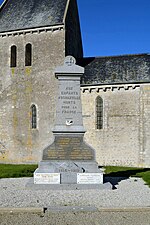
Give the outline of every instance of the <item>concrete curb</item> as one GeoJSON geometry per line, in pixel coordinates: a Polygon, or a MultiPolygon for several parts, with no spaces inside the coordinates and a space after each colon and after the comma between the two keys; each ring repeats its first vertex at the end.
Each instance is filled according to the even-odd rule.
{"type": "Polygon", "coordinates": [[[148,207],[129,207],[111,208],[97,208],[93,206],[89,207],[85,206],[67,206],[61,207],[63,206],[56,206],[58,207],[42,208],[43,207],[36,208],[32,207],[22,208],[0,208],[0,214],[9,213],[9,214],[22,213],[34,213],[39,214],[47,212],[50,213],[50,212],[53,213],[62,212],[60,213],[75,212],[92,212],[90,213],[97,212],[150,212],[150,206],[148,207]]]}
{"type": "Polygon", "coordinates": [[[44,212],[44,208],[40,207],[42,208],[27,207],[28,208],[0,208],[0,214],[3,213],[43,213],[44,212]]]}
{"type": "Polygon", "coordinates": [[[139,211],[144,212],[149,211],[150,213],[150,206],[146,207],[127,207],[113,208],[98,208],[98,211],[101,212],[141,212],[139,211]]]}

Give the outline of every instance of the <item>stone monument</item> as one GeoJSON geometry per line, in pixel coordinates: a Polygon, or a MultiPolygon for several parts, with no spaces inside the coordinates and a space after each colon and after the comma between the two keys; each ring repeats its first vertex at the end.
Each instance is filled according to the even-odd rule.
{"type": "Polygon", "coordinates": [[[65,59],[64,65],[59,67],[55,69],[55,75],[58,80],[58,93],[56,111],[56,118],[55,125],[53,130],[54,138],[54,142],[43,150],[43,156],[42,160],[39,164],[38,169],[34,173],[34,184],[39,186],[40,185],[45,185],[48,187],[63,188],[70,187],[74,187],[75,189],[92,188],[99,188],[103,183],[103,172],[99,169],[97,164],[95,160],[95,150],[86,143],[83,140],[85,132],[83,125],[82,111],[80,91],[80,79],[84,72],[84,68],[77,65],[75,58],[71,56],[67,56],[65,59]]]}

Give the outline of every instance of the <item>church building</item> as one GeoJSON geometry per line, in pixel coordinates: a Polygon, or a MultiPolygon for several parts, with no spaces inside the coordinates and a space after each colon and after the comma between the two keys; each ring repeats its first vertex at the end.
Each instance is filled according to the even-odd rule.
{"type": "Polygon", "coordinates": [[[85,68],[85,73],[81,81],[81,89],[83,120],[86,131],[85,139],[96,151],[96,160],[100,166],[109,165],[129,166],[142,167],[150,167],[150,58],[150,54],[145,54],[84,58],[83,53],[82,42],[77,4],[77,0],[5,0],[0,9],[0,163],[36,163],[41,160],[43,149],[53,142],[54,137],[52,131],[54,127],[58,84],[54,74],[55,68],[63,64],[65,56],[71,55],[76,58],[77,64],[85,68]]]}

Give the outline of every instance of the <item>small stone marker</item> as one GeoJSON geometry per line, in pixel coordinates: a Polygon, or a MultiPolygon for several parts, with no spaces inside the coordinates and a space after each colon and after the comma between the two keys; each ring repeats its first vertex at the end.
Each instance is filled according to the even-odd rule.
{"type": "Polygon", "coordinates": [[[56,117],[55,126],[53,132],[55,138],[53,143],[43,150],[43,156],[42,160],[39,164],[39,168],[35,171],[34,176],[34,184],[57,185],[87,185],[99,185],[103,184],[103,172],[99,169],[97,164],[95,160],[95,150],[83,141],[85,130],[83,126],[82,109],[81,103],[80,86],[80,79],[84,72],[84,68],[77,65],[75,58],[71,56],[67,56],[64,61],[64,65],[56,68],[55,75],[58,80],[58,94],[56,110],[56,117]]]}

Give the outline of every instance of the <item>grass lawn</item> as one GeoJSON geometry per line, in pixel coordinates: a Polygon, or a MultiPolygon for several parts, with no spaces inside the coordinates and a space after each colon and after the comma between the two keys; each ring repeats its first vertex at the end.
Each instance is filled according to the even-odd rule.
{"type": "MultiPolygon", "coordinates": [[[[106,166],[105,169],[105,176],[116,177],[141,177],[146,183],[146,184],[150,186],[150,169],[144,168],[123,167],[107,166],[106,166]]],[[[37,167],[37,165],[22,165],[4,164],[0,164],[0,178],[8,178],[27,177],[32,177],[33,175],[33,173],[37,167]]]]}
{"type": "Polygon", "coordinates": [[[9,178],[26,177],[32,177],[33,175],[33,173],[37,167],[37,165],[21,165],[5,164],[0,164],[0,178],[9,178]]]}
{"type": "Polygon", "coordinates": [[[105,169],[106,169],[105,172],[106,176],[115,177],[139,177],[143,179],[150,188],[150,168],[141,168],[125,167],[120,167],[110,166],[106,166],[105,169]]]}

